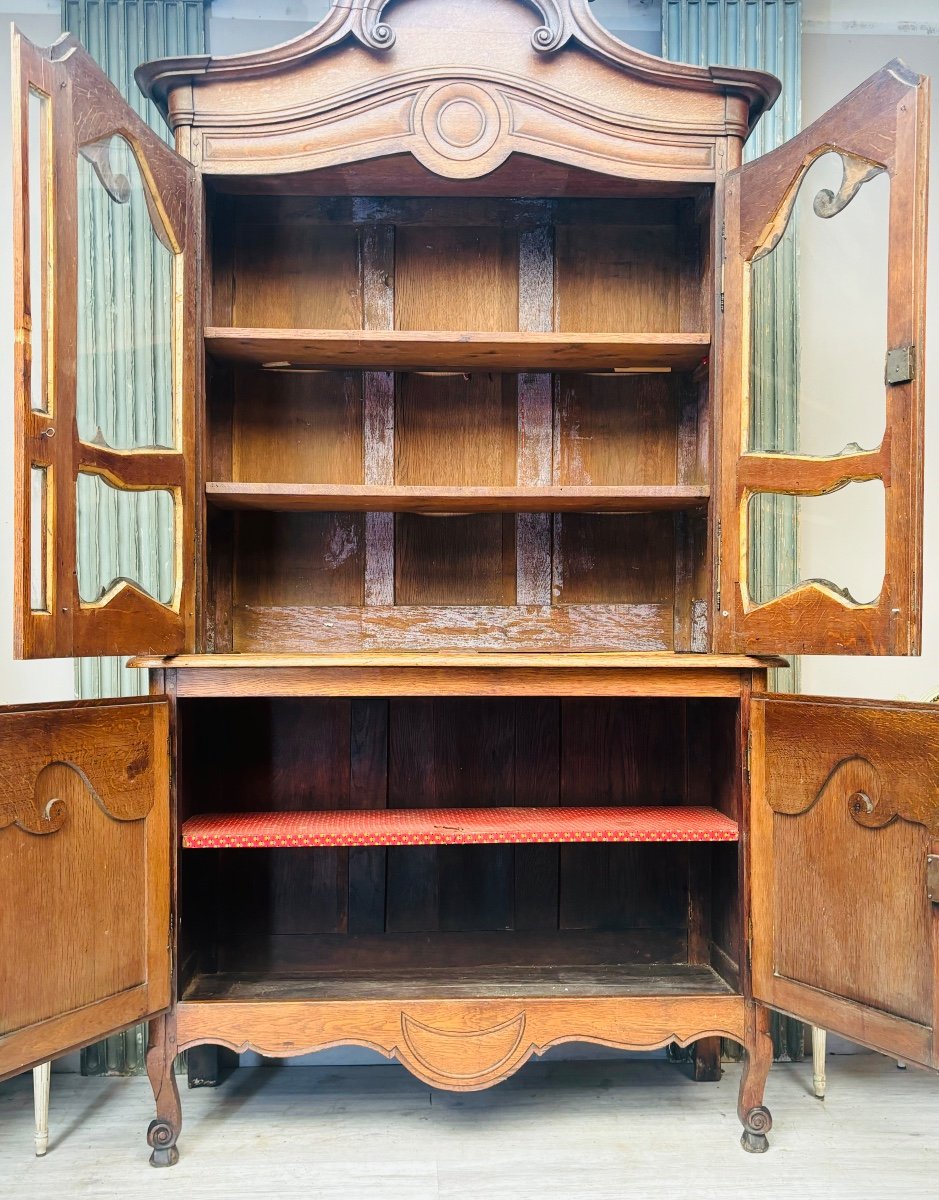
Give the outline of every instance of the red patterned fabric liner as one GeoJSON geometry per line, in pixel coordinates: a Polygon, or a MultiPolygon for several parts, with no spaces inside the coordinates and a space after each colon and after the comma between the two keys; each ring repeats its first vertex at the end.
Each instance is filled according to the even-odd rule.
{"type": "Polygon", "coordinates": [[[653,806],[645,807],[484,808],[347,810],[205,814],[188,819],[181,828],[184,849],[231,848],[340,847],[481,844],[619,842],[728,842],[738,840],[737,822],[718,811],[707,807],[653,806]]]}

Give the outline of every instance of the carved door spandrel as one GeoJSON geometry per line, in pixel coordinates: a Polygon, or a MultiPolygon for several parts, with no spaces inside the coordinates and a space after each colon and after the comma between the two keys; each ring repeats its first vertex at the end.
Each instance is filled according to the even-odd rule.
{"type": "Polygon", "coordinates": [[[17,448],[15,649],[26,658],[177,652],[195,649],[195,501],[194,398],[196,393],[198,185],[194,170],[139,118],[78,42],[70,36],[43,50],[15,32],[13,47],[13,100],[15,400],[17,448]],[[145,287],[128,273],[129,247],[150,266],[145,287]]]}
{"type": "Polygon", "coordinates": [[[163,699],[77,703],[0,711],[0,877],[4,894],[0,908],[0,1079],[98,1039],[166,1008],[170,1000],[170,881],[168,705],[163,699]]]}
{"type": "Polygon", "coordinates": [[[929,83],[895,59],[786,144],[727,175],[724,226],[720,505],[716,648],[725,652],[821,654],[917,654],[920,646],[923,490],[925,256],[929,83]],[[796,238],[800,253],[798,314],[782,314],[795,333],[797,369],[793,374],[770,354],[761,358],[768,308],[753,302],[756,295],[776,304],[775,252],[784,236],[796,238]],[[782,547],[793,569],[768,578],[760,564],[782,547]],[[780,409],[797,412],[794,426],[778,417],[780,409]]]}
{"type": "Polygon", "coordinates": [[[753,990],[756,998],[777,1009],[898,1058],[927,1065],[939,1065],[934,1039],[937,1003],[936,974],[939,939],[939,887],[934,860],[939,851],[939,705],[769,696],[754,698],[752,708],[750,855],[753,990]]]}

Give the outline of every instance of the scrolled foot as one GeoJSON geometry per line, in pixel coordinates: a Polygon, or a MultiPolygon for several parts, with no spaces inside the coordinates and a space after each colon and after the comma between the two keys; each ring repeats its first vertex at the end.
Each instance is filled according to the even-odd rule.
{"type": "Polygon", "coordinates": [[[768,1151],[769,1143],[766,1135],[772,1127],[772,1117],[768,1109],[763,1106],[757,1106],[748,1111],[744,1119],[744,1131],[741,1138],[741,1144],[744,1150],[750,1153],[762,1153],[768,1151]]]}
{"type": "Polygon", "coordinates": [[[150,1164],[155,1167],[169,1167],[175,1165],[179,1159],[179,1153],[176,1144],[178,1132],[169,1122],[157,1119],[150,1123],[147,1134],[147,1140],[152,1149],[150,1164]]]}

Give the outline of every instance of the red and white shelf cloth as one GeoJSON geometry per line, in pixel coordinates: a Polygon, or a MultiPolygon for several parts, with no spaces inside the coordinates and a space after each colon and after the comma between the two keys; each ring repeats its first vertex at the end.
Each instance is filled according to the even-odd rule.
{"type": "Polygon", "coordinates": [[[739,839],[736,821],[713,808],[684,806],[631,807],[451,808],[258,812],[196,815],[186,821],[181,831],[184,849],[406,846],[486,844],[665,842],[732,842],[739,839]]]}

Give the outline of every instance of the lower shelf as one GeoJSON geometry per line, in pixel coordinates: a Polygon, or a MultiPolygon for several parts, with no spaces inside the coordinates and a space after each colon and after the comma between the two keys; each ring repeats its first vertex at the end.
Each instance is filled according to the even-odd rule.
{"type": "Polygon", "coordinates": [[[587,966],[548,966],[474,967],[463,971],[450,968],[422,968],[368,971],[328,971],[298,975],[245,974],[225,973],[197,975],[184,992],[185,1001],[383,1000],[531,998],[542,997],[721,996],[734,994],[732,989],[710,966],[686,964],[598,964],[587,966]]]}
{"type": "Polygon", "coordinates": [[[337,810],[206,814],[190,817],[182,826],[182,845],[187,849],[394,846],[489,844],[620,842],[725,842],[738,840],[737,822],[715,809],[697,806],[649,806],[645,807],[584,807],[337,810]]]}

